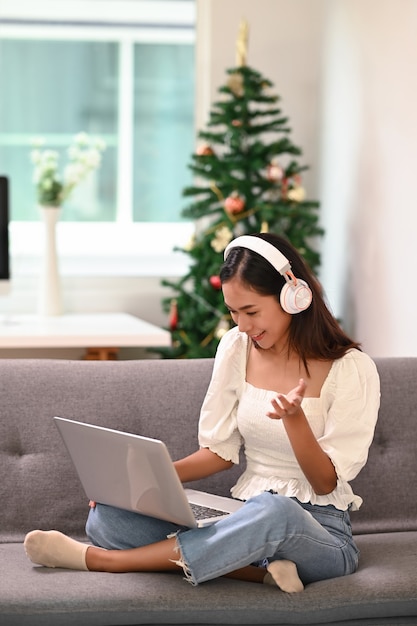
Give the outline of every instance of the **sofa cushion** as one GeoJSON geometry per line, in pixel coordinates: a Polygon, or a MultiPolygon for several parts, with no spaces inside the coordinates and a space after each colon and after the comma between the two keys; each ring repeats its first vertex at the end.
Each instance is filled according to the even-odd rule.
{"type": "Polygon", "coordinates": [[[370,624],[414,624],[417,611],[417,584],[415,574],[415,566],[417,555],[417,532],[364,535],[357,538],[362,556],[359,570],[352,575],[311,584],[300,594],[286,594],[274,587],[222,578],[194,587],[184,580],[182,572],[166,573],[139,573],[115,574],[48,569],[32,565],[28,562],[21,544],[0,544],[0,561],[7,572],[7,586],[2,582],[0,614],[2,623],[12,626],[35,626],[141,624],[298,624],[321,625],[337,623],[341,626],[351,620],[373,618],[370,624]]]}

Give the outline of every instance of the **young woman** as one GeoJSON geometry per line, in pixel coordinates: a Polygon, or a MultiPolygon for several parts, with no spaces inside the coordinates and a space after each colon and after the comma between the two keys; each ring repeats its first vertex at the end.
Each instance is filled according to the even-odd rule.
{"type": "Polygon", "coordinates": [[[342,329],[327,307],[319,284],[298,253],[284,238],[271,234],[255,234],[235,238],[225,250],[225,260],[220,273],[224,298],[235,326],[224,335],[218,347],[211,381],[201,411],[199,426],[199,450],[175,463],[180,479],[185,483],[229,468],[238,461],[240,447],[244,447],[247,466],[232,490],[232,496],[246,502],[238,511],[208,527],[193,529],[179,528],[170,523],[92,502],[85,530],[93,546],[78,542],[57,531],[32,531],[25,537],[25,550],[32,562],[46,566],[111,572],[182,570],[193,585],[221,576],[272,584],[287,592],[299,592],[310,582],[353,573],[358,566],[358,551],[352,537],[349,510],[358,509],[362,501],[349,484],[366,462],[377,418],[380,396],[379,377],[374,363],[342,329]]]}

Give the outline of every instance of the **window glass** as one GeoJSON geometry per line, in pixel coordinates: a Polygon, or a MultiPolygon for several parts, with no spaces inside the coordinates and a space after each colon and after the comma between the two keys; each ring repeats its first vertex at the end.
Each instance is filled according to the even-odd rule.
{"type": "Polygon", "coordinates": [[[182,189],[192,181],[188,164],[194,141],[194,39],[187,34],[184,42],[178,35],[178,28],[157,27],[148,30],[104,29],[98,24],[89,24],[87,30],[79,29],[74,38],[68,29],[62,38],[57,37],[51,22],[40,37],[40,25],[34,23],[33,28],[38,29],[37,36],[8,35],[0,40],[0,69],[2,94],[0,100],[0,174],[8,176],[11,182],[11,218],[15,223],[39,220],[30,154],[33,137],[43,137],[47,147],[60,153],[60,171],[66,164],[68,147],[76,133],[84,132],[103,138],[107,146],[102,158],[101,167],[80,184],[66,202],[60,220],[68,222],[181,222],[182,189]],[[130,55],[132,62],[127,68],[133,75],[129,76],[122,60],[130,55]]]}
{"type": "Polygon", "coordinates": [[[12,195],[11,204],[13,220],[38,220],[35,190],[33,182],[33,166],[30,159],[33,138],[42,137],[45,141],[45,146],[59,152],[61,172],[67,161],[67,149],[74,135],[82,131],[103,137],[108,145],[101,168],[79,186],[65,204],[61,219],[70,221],[113,220],[116,212],[115,161],[117,118],[117,63],[118,51],[116,43],[75,41],[9,40],[0,40],[0,74],[2,78],[2,96],[0,100],[0,170],[8,175],[11,181],[12,195]]]}

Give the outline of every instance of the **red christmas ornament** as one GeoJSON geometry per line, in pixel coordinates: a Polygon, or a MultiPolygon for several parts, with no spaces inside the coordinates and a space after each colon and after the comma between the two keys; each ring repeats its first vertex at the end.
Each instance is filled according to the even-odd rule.
{"type": "Polygon", "coordinates": [[[210,156],[214,155],[214,152],[210,145],[206,144],[202,144],[197,148],[196,153],[199,156],[210,156]]]}
{"type": "Polygon", "coordinates": [[[217,275],[212,275],[209,279],[209,281],[211,285],[214,289],[219,290],[221,289],[221,281],[219,276],[217,275]]]}
{"type": "Polygon", "coordinates": [[[178,314],[177,301],[174,299],[172,299],[170,304],[169,325],[171,331],[172,331],[176,330],[178,323],[178,314]]]}
{"type": "Polygon", "coordinates": [[[230,196],[227,197],[224,203],[224,207],[227,213],[234,215],[238,214],[244,210],[245,204],[245,199],[238,194],[237,192],[233,192],[230,196]]]}

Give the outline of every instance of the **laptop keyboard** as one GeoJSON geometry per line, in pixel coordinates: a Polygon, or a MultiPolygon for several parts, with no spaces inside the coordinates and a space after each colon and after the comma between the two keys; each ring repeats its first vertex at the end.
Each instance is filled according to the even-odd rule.
{"type": "Polygon", "coordinates": [[[193,512],[196,519],[198,520],[213,517],[222,516],[228,513],[224,510],[220,510],[205,506],[199,505],[194,503],[190,503],[193,512]]]}

